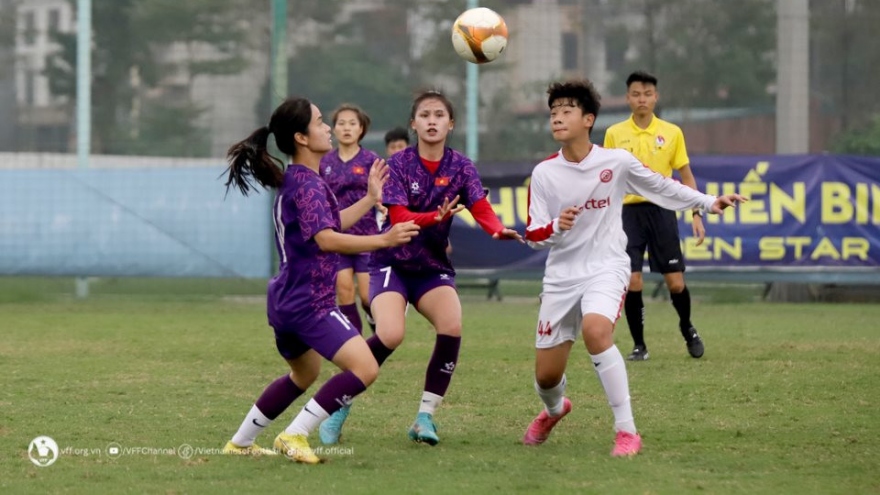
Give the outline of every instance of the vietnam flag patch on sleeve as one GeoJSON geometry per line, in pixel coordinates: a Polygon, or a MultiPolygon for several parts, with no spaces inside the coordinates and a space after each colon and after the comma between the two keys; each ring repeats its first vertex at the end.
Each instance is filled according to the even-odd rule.
{"type": "Polygon", "coordinates": [[[450,178],[448,177],[436,177],[434,183],[435,186],[448,186],[450,182],[450,178]]]}
{"type": "Polygon", "coordinates": [[[355,174],[360,175],[364,175],[365,173],[365,168],[360,166],[355,166],[353,167],[352,168],[352,172],[355,174]]]}

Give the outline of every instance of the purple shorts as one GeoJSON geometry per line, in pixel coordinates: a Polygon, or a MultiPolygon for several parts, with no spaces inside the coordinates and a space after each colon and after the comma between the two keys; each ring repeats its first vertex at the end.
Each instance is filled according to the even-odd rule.
{"type": "Polygon", "coordinates": [[[293,359],[300,356],[310,349],[313,349],[326,359],[331,360],[343,345],[352,338],[361,336],[358,331],[337,308],[323,317],[314,320],[312,324],[306,327],[300,326],[293,328],[275,328],[276,345],[279,352],[284,359],[293,359]]]}
{"type": "Polygon", "coordinates": [[[354,255],[339,255],[338,271],[340,271],[353,268],[354,273],[369,273],[370,271],[369,265],[370,257],[370,253],[361,253],[354,255]]]}
{"type": "Polygon", "coordinates": [[[449,286],[455,289],[455,283],[454,276],[446,273],[433,273],[424,275],[398,271],[390,267],[374,267],[370,273],[369,297],[371,302],[377,296],[385,292],[396,292],[402,295],[406,301],[411,303],[417,307],[421,297],[431,290],[443,286],[449,286]]]}

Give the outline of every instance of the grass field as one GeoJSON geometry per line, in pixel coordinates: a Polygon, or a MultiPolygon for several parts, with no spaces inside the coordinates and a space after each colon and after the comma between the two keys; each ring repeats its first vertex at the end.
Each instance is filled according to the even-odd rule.
{"type": "MultiPolygon", "coordinates": [[[[262,389],[285,370],[265,322],[262,282],[96,282],[87,301],[70,298],[73,282],[0,278],[0,441],[0,492],[5,493],[493,493],[797,493],[880,493],[880,327],[879,305],[790,305],[750,302],[750,296],[697,289],[693,317],[708,347],[703,360],[690,359],[677,332],[673,308],[662,301],[647,304],[650,361],[628,365],[636,421],[646,442],[642,454],[632,459],[611,459],[612,417],[582,344],[575,349],[568,373],[573,410],[543,447],[528,449],[519,443],[526,425],[541,407],[532,385],[533,336],[538,304],[529,287],[511,287],[504,302],[487,302],[478,293],[464,296],[464,338],[461,359],[446,400],[437,416],[441,444],[434,448],[410,443],[405,436],[416,411],[434,335],[420,316],[410,314],[407,340],[384,367],[376,384],[356,401],[341,449],[328,454],[330,462],[319,466],[296,465],[279,458],[233,458],[217,455],[262,389]],[[28,458],[27,446],[37,435],[48,435],[69,452],[49,467],[36,467],[28,458]],[[197,450],[188,460],[178,455],[183,443],[197,450]],[[123,454],[108,457],[107,446],[115,441],[123,454]]],[[[268,445],[304,403],[301,398],[261,438],[268,445]]],[[[624,354],[631,348],[626,325],[622,322],[615,336],[624,354]]],[[[332,372],[328,364],[321,382],[332,372]]]]}

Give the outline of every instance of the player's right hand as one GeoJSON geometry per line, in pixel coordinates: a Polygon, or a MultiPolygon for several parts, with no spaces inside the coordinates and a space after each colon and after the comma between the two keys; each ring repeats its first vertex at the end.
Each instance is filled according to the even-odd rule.
{"type": "Polygon", "coordinates": [[[396,246],[408,243],[414,237],[418,234],[420,227],[412,221],[408,221],[406,222],[398,223],[393,225],[390,230],[383,234],[388,244],[388,247],[396,246]]]}
{"type": "Polygon", "coordinates": [[[435,217],[435,221],[440,222],[463,210],[466,207],[457,204],[461,197],[457,194],[451,201],[448,197],[443,199],[444,201],[442,205],[438,207],[437,213],[435,217]]]}
{"type": "Polygon", "coordinates": [[[390,170],[385,161],[381,158],[377,158],[373,162],[370,169],[368,179],[368,190],[367,194],[377,203],[381,203],[382,201],[383,188],[388,179],[390,174],[390,170]]]}
{"type": "Polygon", "coordinates": [[[743,203],[748,201],[747,197],[737,194],[727,194],[729,195],[718,196],[710,211],[711,213],[720,214],[728,207],[736,207],[738,203],[743,203]]]}
{"type": "Polygon", "coordinates": [[[576,217],[580,213],[581,209],[573,206],[574,207],[569,207],[562,211],[558,219],[558,226],[561,231],[565,231],[569,230],[573,227],[576,217]]]}

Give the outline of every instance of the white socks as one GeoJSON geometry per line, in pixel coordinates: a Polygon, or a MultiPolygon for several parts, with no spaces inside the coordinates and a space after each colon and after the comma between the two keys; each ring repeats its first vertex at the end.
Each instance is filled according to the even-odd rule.
{"type": "Polygon", "coordinates": [[[253,405],[240,427],[232,438],[232,443],[239,447],[247,447],[253,445],[255,438],[273,421],[268,418],[258,409],[256,405],[253,405]]]}
{"type": "Polygon", "coordinates": [[[318,427],[323,420],[330,416],[314,399],[310,399],[293,421],[285,430],[285,433],[295,435],[299,434],[307,436],[318,427]]]}
{"type": "Polygon", "coordinates": [[[615,418],[615,430],[636,434],[637,432],[634,422],[630,400],[627,372],[624,359],[616,345],[612,345],[609,349],[597,355],[591,355],[595,370],[604,389],[615,418]]]}
{"type": "Polygon", "coordinates": [[[544,404],[549,415],[554,416],[558,416],[563,413],[564,404],[563,399],[567,380],[564,374],[560,382],[560,383],[553,387],[548,389],[542,389],[535,381],[535,389],[544,404]]]}
{"type": "Polygon", "coordinates": [[[433,416],[436,409],[442,403],[443,397],[432,393],[431,392],[423,391],[423,393],[419,409],[419,413],[427,413],[433,416]]]}

